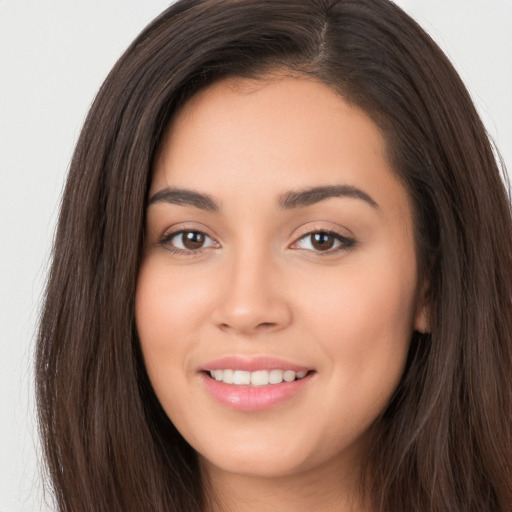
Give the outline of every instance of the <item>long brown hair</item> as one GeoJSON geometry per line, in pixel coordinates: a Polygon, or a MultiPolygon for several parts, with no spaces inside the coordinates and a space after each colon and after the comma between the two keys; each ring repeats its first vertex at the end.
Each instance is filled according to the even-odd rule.
{"type": "Polygon", "coordinates": [[[389,157],[414,206],[417,250],[429,296],[430,334],[413,336],[406,371],[392,401],[372,428],[373,440],[366,472],[373,509],[385,512],[494,512],[512,510],[512,224],[509,200],[488,138],[466,90],[450,63],[424,31],[393,3],[383,0],[181,0],[172,5],[141,33],[116,64],[99,91],[85,123],[73,157],[61,208],[37,349],[37,395],[41,434],[49,475],[60,512],[166,511],[195,512],[205,509],[208,497],[201,480],[196,455],[165,415],[151,387],[142,361],[134,319],[134,298],[143,243],[146,201],[153,160],[166,127],[176,110],[198,90],[227,75],[258,77],[276,68],[311,75],[329,85],[349,101],[365,110],[380,126],[387,140],[389,157]]]}

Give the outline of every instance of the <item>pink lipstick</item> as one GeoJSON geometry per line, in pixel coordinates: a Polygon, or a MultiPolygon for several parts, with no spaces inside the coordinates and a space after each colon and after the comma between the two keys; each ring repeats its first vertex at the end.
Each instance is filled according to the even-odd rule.
{"type": "Polygon", "coordinates": [[[315,372],[310,368],[279,359],[266,357],[259,357],[245,358],[238,356],[220,358],[210,362],[200,369],[203,383],[207,392],[219,403],[233,409],[241,411],[262,411],[284,402],[298,394],[308,385],[315,372]]]}

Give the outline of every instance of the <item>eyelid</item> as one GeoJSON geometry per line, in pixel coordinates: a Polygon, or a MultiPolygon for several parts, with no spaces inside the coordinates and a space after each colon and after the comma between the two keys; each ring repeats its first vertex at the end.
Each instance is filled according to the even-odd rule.
{"type": "Polygon", "coordinates": [[[354,249],[357,243],[357,242],[353,234],[348,228],[344,227],[333,228],[332,224],[328,227],[324,224],[308,224],[300,227],[300,233],[296,235],[293,243],[289,247],[293,249],[307,251],[307,252],[322,256],[333,255],[339,252],[348,251],[354,249]],[[333,248],[322,251],[323,250],[305,249],[296,247],[299,242],[312,235],[318,233],[322,233],[333,236],[341,243],[333,248]],[[344,234],[341,232],[343,231],[347,232],[344,234]]]}
{"type": "MultiPolygon", "coordinates": [[[[299,228],[299,232],[295,235],[294,240],[288,247],[292,249],[305,251],[311,253],[322,256],[332,255],[336,253],[353,249],[357,243],[351,231],[345,227],[328,227],[324,224],[312,224],[307,223],[299,228]],[[302,248],[297,246],[301,241],[308,237],[319,233],[330,235],[336,238],[339,243],[333,247],[325,250],[302,248]],[[348,232],[350,234],[343,234],[342,231],[348,232]]],[[[159,239],[158,244],[167,250],[175,254],[189,256],[199,255],[206,250],[214,248],[220,248],[221,246],[216,236],[209,234],[210,230],[202,226],[186,224],[185,223],[173,226],[167,229],[159,239]],[[203,246],[196,249],[184,249],[170,245],[171,240],[175,237],[187,232],[194,232],[202,234],[212,242],[207,246],[203,246]]]]}
{"type": "Polygon", "coordinates": [[[158,239],[158,244],[167,250],[174,254],[188,256],[193,256],[201,254],[204,251],[212,248],[216,248],[220,247],[220,244],[216,237],[209,233],[209,230],[205,227],[198,227],[197,225],[183,224],[179,224],[167,229],[158,239]],[[188,232],[199,233],[214,242],[213,244],[195,249],[182,249],[178,247],[171,246],[170,243],[173,238],[188,232]]]}
{"type": "Polygon", "coordinates": [[[163,239],[182,232],[197,232],[202,233],[211,238],[217,241],[219,240],[219,237],[207,226],[200,222],[192,221],[188,222],[187,221],[183,222],[179,222],[175,224],[169,225],[163,230],[160,232],[162,233],[159,238],[163,239]]]}

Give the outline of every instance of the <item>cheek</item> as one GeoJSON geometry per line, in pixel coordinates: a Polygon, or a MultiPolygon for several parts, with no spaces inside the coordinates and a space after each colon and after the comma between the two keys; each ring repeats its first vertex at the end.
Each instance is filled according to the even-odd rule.
{"type": "MultiPolygon", "coordinates": [[[[379,252],[372,256],[372,261],[360,261],[356,264],[343,266],[338,274],[332,274],[327,288],[321,293],[315,293],[315,301],[308,303],[309,331],[321,341],[322,348],[332,361],[337,362],[332,371],[349,387],[355,385],[375,396],[393,391],[402,374],[413,329],[414,320],[416,285],[416,273],[414,265],[414,256],[410,259],[397,257],[394,253],[379,252]]],[[[302,295],[310,298],[312,291],[304,288],[302,295]]]]}
{"type": "Polygon", "coordinates": [[[328,293],[316,294],[317,299],[309,310],[309,325],[303,328],[309,330],[310,337],[315,336],[324,361],[328,361],[323,369],[323,375],[329,383],[317,410],[313,416],[319,419],[326,415],[326,422],[322,426],[322,431],[330,447],[357,437],[370,426],[386,407],[400,381],[404,370],[412,332],[415,290],[414,272],[397,272],[350,268],[346,266],[344,276],[331,280],[328,293]],[[342,425],[346,436],[339,436],[342,425]]]}
{"type": "Polygon", "coordinates": [[[208,282],[199,275],[192,275],[186,272],[177,272],[158,261],[157,258],[150,258],[143,265],[139,274],[136,297],[136,318],[137,328],[144,352],[164,352],[172,350],[178,352],[183,349],[192,334],[202,322],[202,313],[209,296],[208,288],[204,284],[208,282]]]}
{"type": "Polygon", "coordinates": [[[185,279],[156,258],[149,257],[140,270],[135,301],[135,312],[136,324],[145,366],[155,392],[165,409],[171,404],[170,398],[172,390],[183,385],[186,373],[189,350],[200,322],[201,304],[204,300],[204,291],[196,279],[185,279]]]}

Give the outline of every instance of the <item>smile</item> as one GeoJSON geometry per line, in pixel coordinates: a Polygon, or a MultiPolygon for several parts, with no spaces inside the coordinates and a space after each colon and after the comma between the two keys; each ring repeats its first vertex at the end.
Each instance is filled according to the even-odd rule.
{"type": "Polygon", "coordinates": [[[280,369],[249,371],[229,369],[216,369],[209,371],[211,377],[217,381],[238,386],[251,386],[255,387],[260,386],[276,385],[285,382],[289,383],[304,378],[308,372],[304,371],[284,370],[280,369]]]}

